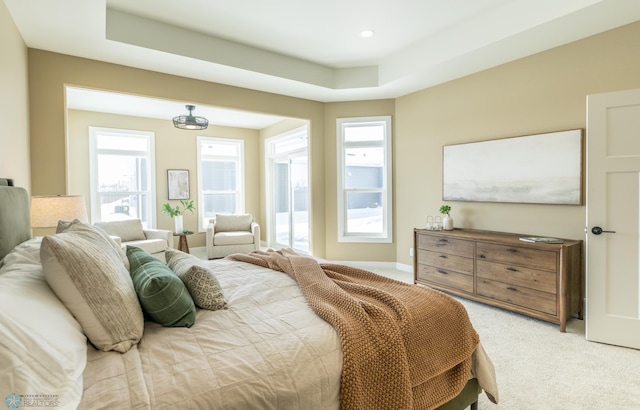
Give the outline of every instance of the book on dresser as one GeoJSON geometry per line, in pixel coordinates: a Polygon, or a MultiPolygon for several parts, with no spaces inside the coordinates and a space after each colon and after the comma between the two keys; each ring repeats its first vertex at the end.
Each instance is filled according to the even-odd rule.
{"type": "Polygon", "coordinates": [[[572,317],[583,319],[583,297],[582,240],[557,239],[556,241],[524,241],[520,238],[537,238],[530,235],[479,230],[457,229],[450,231],[434,231],[422,229],[414,229],[414,282],[452,294],[558,324],[563,333],[566,329],[566,320],[572,317]]]}

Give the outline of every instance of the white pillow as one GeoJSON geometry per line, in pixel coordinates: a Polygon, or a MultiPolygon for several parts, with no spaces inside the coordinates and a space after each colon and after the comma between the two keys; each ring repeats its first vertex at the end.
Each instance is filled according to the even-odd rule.
{"type": "Polygon", "coordinates": [[[83,388],[83,372],[86,364],[87,350],[87,342],[79,324],[53,292],[46,282],[39,260],[39,247],[42,238],[35,238],[20,245],[6,256],[4,265],[0,270],[0,345],[0,398],[5,399],[10,394],[16,394],[27,404],[25,395],[49,395],[50,403],[59,403],[53,408],[77,408],[82,396],[83,388]]]}
{"type": "Polygon", "coordinates": [[[40,255],[45,276],[48,284],[81,325],[84,332],[95,347],[100,350],[126,352],[143,337],[144,317],[129,272],[120,260],[118,251],[114,250],[110,238],[98,228],[87,224],[77,223],[74,227],[66,232],[43,237],[40,255]]]}

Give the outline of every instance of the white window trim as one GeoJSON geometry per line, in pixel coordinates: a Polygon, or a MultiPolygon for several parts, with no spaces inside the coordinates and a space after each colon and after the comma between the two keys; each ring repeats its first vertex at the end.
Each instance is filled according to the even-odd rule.
{"type": "MultiPolygon", "coordinates": [[[[150,131],[131,130],[99,127],[89,127],[90,169],[91,221],[94,222],[98,221],[100,213],[98,209],[100,201],[97,184],[97,174],[98,174],[96,157],[97,153],[97,134],[131,135],[147,137],[149,142],[149,150],[148,154],[149,162],[149,181],[150,187],[148,204],[150,208],[149,211],[150,216],[148,229],[155,229],[157,225],[156,198],[155,158],[155,133],[150,131]]],[[[138,153],[138,151],[116,151],[120,153],[126,152],[131,153],[138,153]]]]}
{"type": "MultiPolygon", "coordinates": [[[[311,177],[310,173],[311,165],[309,137],[309,129],[308,125],[304,125],[294,129],[265,139],[264,144],[265,162],[264,160],[265,190],[267,194],[266,207],[267,222],[266,220],[267,245],[271,247],[278,247],[275,240],[276,229],[273,217],[273,201],[272,194],[274,186],[273,163],[280,158],[287,158],[298,153],[305,153],[308,162],[307,171],[307,177],[310,185],[311,177]],[[277,142],[299,137],[303,136],[308,139],[305,147],[278,154],[274,153],[274,148],[277,142]]],[[[312,233],[312,208],[311,191],[309,188],[308,197],[308,219],[307,221],[309,232],[312,233]]],[[[308,238],[309,254],[312,248],[312,237],[311,233],[308,238]]],[[[306,252],[296,249],[296,252],[304,254],[306,252]]]]}
{"type": "MultiPolygon", "coordinates": [[[[392,129],[391,116],[374,116],[369,117],[337,118],[337,125],[337,190],[338,242],[379,243],[393,243],[393,200],[392,177],[392,129]],[[384,155],[385,171],[382,192],[384,212],[383,217],[383,232],[379,234],[354,233],[350,234],[346,232],[347,223],[347,211],[345,197],[346,193],[345,188],[344,168],[345,158],[344,128],[351,125],[360,126],[384,123],[385,127],[385,140],[381,142],[384,147],[384,155]]],[[[350,143],[349,146],[355,146],[359,143],[350,143]]]]}
{"type": "MultiPolygon", "coordinates": [[[[236,203],[236,213],[240,214],[245,212],[245,198],[244,153],[244,140],[236,139],[213,137],[197,136],[197,158],[198,170],[197,174],[198,200],[198,204],[204,204],[204,198],[202,186],[202,172],[201,168],[202,160],[201,145],[202,141],[209,141],[216,143],[234,144],[238,145],[238,168],[236,185],[238,190],[238,195],[236,203]]],[[[206,232],[207,226],[210,222],[204,216],[204,210],[203,207],[197,212],[198,224],[198,232],[206,232]]],[[[229,158],[225,156],[220,158],[229,158]]]]}

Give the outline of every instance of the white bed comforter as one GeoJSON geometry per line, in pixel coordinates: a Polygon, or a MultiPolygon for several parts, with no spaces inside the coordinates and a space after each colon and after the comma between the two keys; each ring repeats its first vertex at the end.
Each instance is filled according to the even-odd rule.
{"type": "Polygon", "coordinates": [[[189,329],[179,328],[166,328],[148,321],[141,342],[127,353],[100,352],[89,346],[88,361],[84,376],[84,396],[79,408],[94,409],[98,408],[209,409],[324,409],[339,408],[339,397],[342,357],[339,339],[333,328],[312,312],[295,281],[285,274],[248,264],[223,260],[211,263],[224,290],[229,306],[227,310],[216,311],[198,310],[195,325],[189,329]]]}

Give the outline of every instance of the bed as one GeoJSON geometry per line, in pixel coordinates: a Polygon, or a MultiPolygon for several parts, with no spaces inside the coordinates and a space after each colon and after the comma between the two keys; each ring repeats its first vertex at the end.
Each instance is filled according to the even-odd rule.
{"type": "Polygon", "coordinates": [[[156,409],[174,408],[205,409],[281,409],[420,408],[461,409],[476,404],[482,390],[495,403],[499,397],[493,367],[460,304],[449,296],[415,285],[405,285],[359,269],[324,263],[287,252],[263,252],[214,261],[202,261],[173,249],[167,265],[184,284],[193,307],[171,317],[179,321],[163,322],[164,305],[156,310],[143,292],[138,292],[139,274],[147,259],[134,248],[128,249],[124,258],[91,227],[81,223],[65,225],[56,235],[31,239],[27,191],[0,179],[0,394],[9,408],[26,407],[156,409]],[[325,300],[322,295],[338,281],[346,291],[362,296],[360,317],[354,327],[339,308],[327,305],[327,300],[336,298],[333,290],[325,300]],[[453,315],[438,313],[424,319],[403,305],[419,304],[422,296],[453,310],[453,315]],[[375,307],[370,292],[395,300],[384,292],[398,289],[411,300],[394,307],[375,307]],[[92,263],[75,264],[75,253],[88,251],[82,246],[91,241],[101,242],[92,263]],[[208,275],[217,288],[191,289],[186,275],[208,275]],[[435,338],[421,324],[441,322],[451,331],[435,338]],[[383,324],[371,331],[362,324],[374,320],[383,324]],[[304,270],[314,271],[304,281],[294,275],[304,270]],[[363,278],[380,285],[374,288],[359,282],[363,278]],[[121,263],[130,278],[121,278],[121,263]],[[424,354],[437,348],[438,355],[424,354]],[[407,338],[413,331],[421,336],[407,338]]]}

